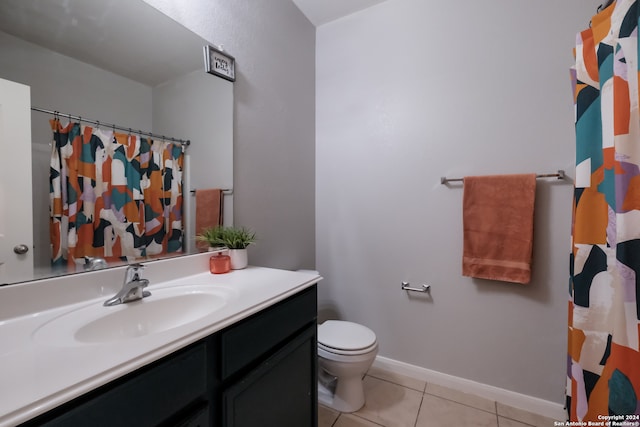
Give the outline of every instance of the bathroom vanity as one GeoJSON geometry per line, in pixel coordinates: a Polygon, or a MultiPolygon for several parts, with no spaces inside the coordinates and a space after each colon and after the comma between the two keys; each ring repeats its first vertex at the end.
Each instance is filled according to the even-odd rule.
{"type": "MultiPolygon", "coordinates": [[[[313,273],[250,267],[220,275],[201,273],[155,284],[153,277],[149,288],[152,295],[139,302],[128,303],[105,316],[102,311],[96,318],[94,312],[103,297],[0,322],[0,339],[8,338],[11,329],[17,333],[32,332],[17,339],[28,347],[0,351],[1,394],[0,425],[51,426],[87,425],[96,426],[294,426],[317,426],[317,403],[316,284],[321,278],[313,273]],[[151,326],[141,320],[136,327],[145,330],[115,332],[101,326],[104,322],[122,328],[117,319],[123,318],[132,323],[130,313],[154,319],[151,326]],[[152,326],[162,323],[154,316],[160,308],[170,320],[168,326],[152,326]],[[183,311],[197,313],[186,317],[176,314],[168,304],[175,304],[183,311]]],[[[196,256],[190,263],[206,268],[208,257],[196,256]]],[[[104,280],[112,280],[115,272],[109,271],[104,280]]],[[[150,272],[149,276],[164,276],[160,271],[150,272]]]]}

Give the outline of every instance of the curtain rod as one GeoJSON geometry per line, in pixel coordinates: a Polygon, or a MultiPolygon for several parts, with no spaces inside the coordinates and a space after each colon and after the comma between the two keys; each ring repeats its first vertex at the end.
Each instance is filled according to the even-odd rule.
{"type": "MultiPolygon", "coordinates": [[[[563,170],[558,170],[557,173],[543,174],[538,174],[537,173],[536,178],[549,178],[554,177],[561,180],[565,178],[565,171],[563,170]]],[[[446,184],[450,182],[460,182],[464,181],[464,178],[451,178],[441,177],[441,184],[446,184]]]]}
{"type": "Polygon", "coordinates": [[[127,128],[113,124],[99,122],[101,121],[87,119],[80,116],[76,116],[69,114],[64,114],[59,112],[36,107],[31,107],[31,110],[57,116],[67,117],[70,120],[76,120],[80,122],[90,123],[96,125],[119,130],[140,135],[148,136],[155,139],[170,140],[170,141],[180,143],[184,148],[190,145],[190,140],[184,140],[171,137],[167,137],[163,135],[160,135],[149,132],[144,132],[140,130],[136,130],[131,128],[127,128]]]}

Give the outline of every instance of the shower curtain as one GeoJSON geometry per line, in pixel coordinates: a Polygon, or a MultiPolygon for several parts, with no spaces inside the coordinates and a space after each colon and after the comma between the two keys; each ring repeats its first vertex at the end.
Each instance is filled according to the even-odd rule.
{"type": "Polygon", "coordinates": [[[182,186],[183,152],[180,145],[162,141],[155,141],[135,135],[119,133],[98,127],[83,126],[79,123],[69,123],[64,127],[58,118],[50,121],[53,137],[50,174],[50,228],[52,252],[52,265],[73,271],[84,262],[84,256],[104,258],[108,261],[121,260],[132,260],[182,251],[182,186]]]}
{"type": "Polygon", "coordinates": [[[636,423],[640,412],[640,355],[639,351],[640,287],[640,117],[638,113],[638,7],[636,1],[618,0],[592,18],[590,28],[578,34],[575,51],[576,63],[573,70],[576,120],[576,170],[572,238],[568,341],[567,409],[571,421],[602,421],[606,419],[636,423]]]}

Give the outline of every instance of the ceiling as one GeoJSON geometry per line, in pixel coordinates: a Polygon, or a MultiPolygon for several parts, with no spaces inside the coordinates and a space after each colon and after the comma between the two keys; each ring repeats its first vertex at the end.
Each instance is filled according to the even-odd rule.
{"type": "Polygon", "coordinates": [[[316,27],[326,23],[386,1],[387,0],[292,0],[296,5],[316,27]]]}

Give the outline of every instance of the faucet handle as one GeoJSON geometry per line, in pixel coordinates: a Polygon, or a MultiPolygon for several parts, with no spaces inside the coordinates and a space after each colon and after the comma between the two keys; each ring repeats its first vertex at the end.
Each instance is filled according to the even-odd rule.
{"type": "Polygon", "coordinates": [[[126,272],[129,274],[133,275],[138,273],[144,270],[145,266],[139,263],[128,264],[126,272]]]}
{"type": "Polygon", "coordinates": [[[125,284],[133,280],[139,279],[139,274],[145,267],[145,266],[139,263],[134,263],[128,265],[125,272],[124,284],[125,284]]]}

